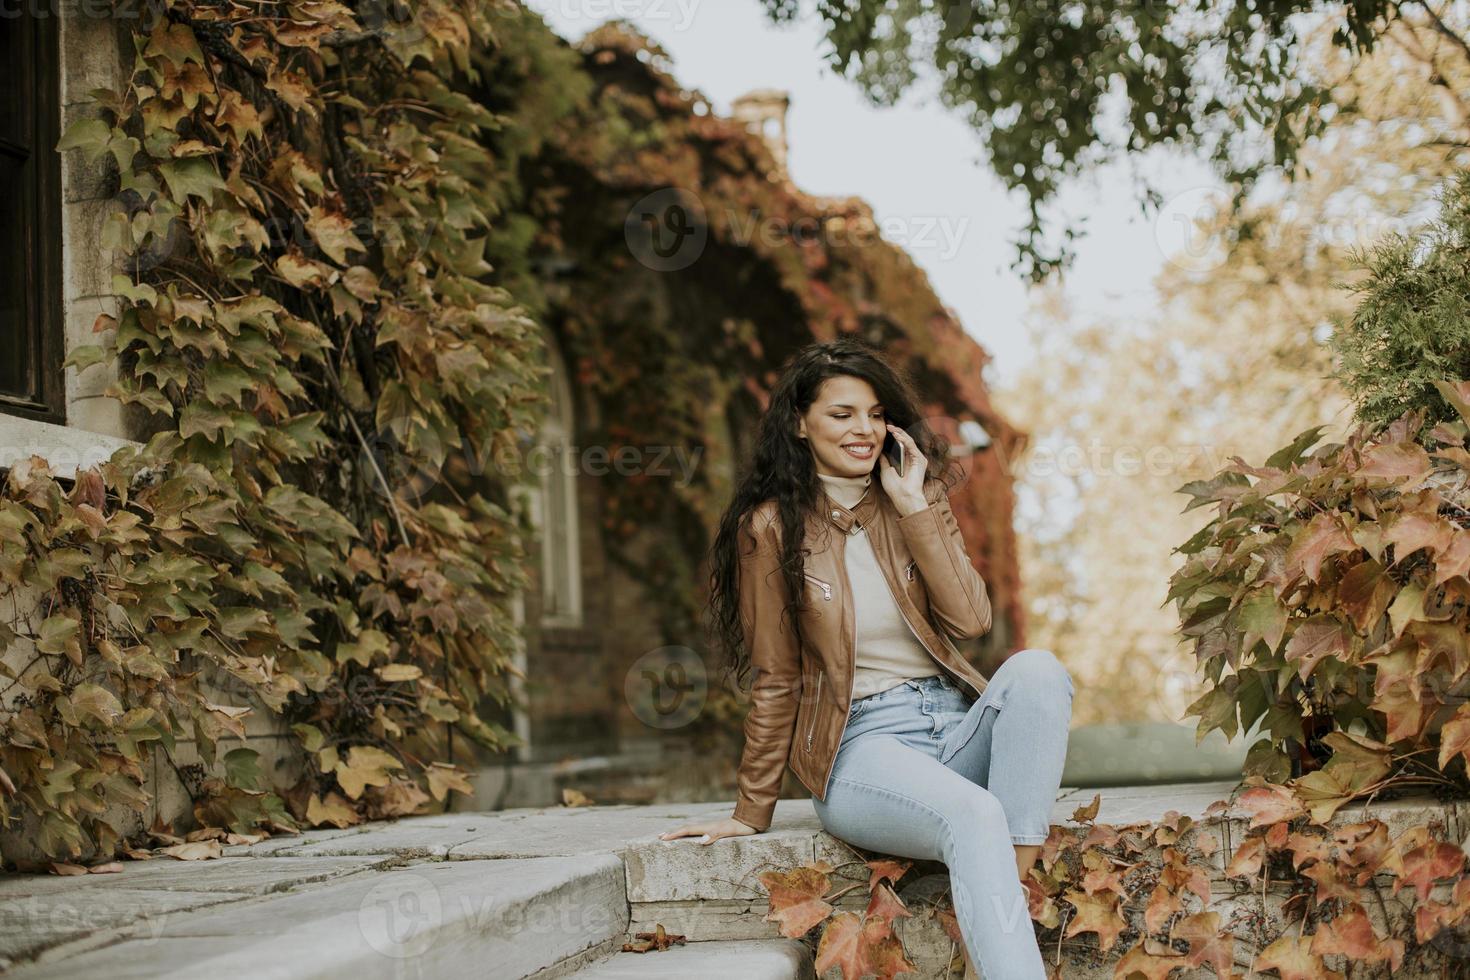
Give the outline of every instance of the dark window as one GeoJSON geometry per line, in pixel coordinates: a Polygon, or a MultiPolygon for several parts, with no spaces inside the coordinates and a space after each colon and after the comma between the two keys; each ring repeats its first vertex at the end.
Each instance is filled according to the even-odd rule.
{"type": "Polygon", "coordinates": [[[60,423],[65,421],[61,310],[59,154],[55,151],[59,127],[59,58],[56,8],[43,4],[7,11],[0,18],[0,66],[4,66],[4,80],[0,84],[0,412],[60,423]]]}

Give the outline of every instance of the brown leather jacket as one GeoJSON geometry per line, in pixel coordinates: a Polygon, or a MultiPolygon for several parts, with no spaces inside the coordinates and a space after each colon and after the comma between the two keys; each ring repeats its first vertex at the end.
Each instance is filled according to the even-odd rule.
{"type": "Polygon", "coordinates": [[[823,512],[809,522],[806,534],[805,584],[810,605],[800,620],[804,643],[799,651],[788,622],[781,621],[787,592],[779,569],[781,528],[774,500],[756,507],[740,538],[740,598],[745,636],[754,669],[751,704],[744,722],[745,743],[737,777],[735,819],[763,832],[770,824],[787,765],[818,799],[825,799],[828,780],[847,721],[855,673],[854,612],[844,557],[845,538],[857,525],[864,528],[901,612],[939,666],[978,699],[988,680],[959,654],[951,640],[983,636],[992,626],[992,611],[985,583],[969,561],[964,541],[940,480],[929,480],[925,486],[926,509],[901,517],[875,476],[867,494],[851,511],[826,496],[823,512]]]}

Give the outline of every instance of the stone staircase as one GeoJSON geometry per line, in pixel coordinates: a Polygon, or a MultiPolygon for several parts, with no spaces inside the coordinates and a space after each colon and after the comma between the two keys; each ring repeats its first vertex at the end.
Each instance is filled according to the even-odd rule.
{"type": "MultiPolygon", "coordinates": [[[[0,875],[0,963],[15,978],[103,976],[111,980],[243,975],[288,980],[399,978],[699,978],[766,980],[814,977],[812,942],[784,939],[764,917],[767,907],[759,872],[823,858],[835,865],[857,858],[844,844],[821,831],[809,800],[782,800],[767,833],[702,845],[689,838],[662,842],[657,835],[683,823],[728,816],[731,803],[564,807],[444,814],[267,840],[254,846],[227,848],[220,860],[124,862],[123,873],[73,877],[0,875]],[[621,945],[658,926],[687,940],[659,952],[624,952],[621,945]]],[[[1113,823],[1160,818],[1169,809],[1199,817],[1211,802],[1229,797],[1234,781],[1105,789],[1098,820],[1113,823]]],[[[1463,840],[1470,827],[1470,804],[1403,800],[1346,808],[1343,822],[1378,817],[1396,829],[1434,818],[1463,840]]],[[[955,948],[936,922],[922,912],[898,925],[919,980],[960,976],[955,948]]],[[[1111,963],[1082,943],[1046,953],[1069,978],[1111,977],[1111,963]]],[[[1064,824],[1095,790],[1063,790],[1052,822],[1064,824]]],[[[946,885],[941,865],[900,890],[908,900],[946,885]]],[[[1246,828],[1243,817],[1202,830],[1239,841],[1246,828]]],[[[862,889],[839,901],[839,908],[863,908],[862,889]]]]}

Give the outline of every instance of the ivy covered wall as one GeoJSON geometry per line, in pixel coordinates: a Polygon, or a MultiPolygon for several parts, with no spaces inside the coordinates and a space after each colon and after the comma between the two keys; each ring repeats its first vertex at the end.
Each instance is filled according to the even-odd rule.
{"type": "MultiPolygon", "coordinates": [[[[986,356],[943,307],[911,260],[873,235],[832,235],[872,227],[862,202],[815,199],[776,177],[766,145],[678,86],[644,38],[610,27],[573,50],[511,0],[420,0],[388,7],[305,0],[261,10],[179,0],[115,24],[126,58],[122,80],[71,114],[59,151],[84,160],[111,194],[94,247],[114,256],[110,307],[66,361],[74,371],[105,364],[144,444],[70,480],[37,458],[6,472],[0,500],[0,584],[6,603],[0,733],[0,847],[13,862],[17,840],[51,858],[114,853],[191,828],[241,835],[425,811],[469,790],[469,771],[517,742],[504,723],[514,663],[527,643],[514,614],[533,562],[527,529],[511,504],[546,403],[545,337],[554,337],[572,370],[579,445],[681,448],[696,463],[686,481],[650,473],[596,477],[588,499],[606,572],[585,586],[606,603],[580,640],[602,670],[603,705],[626,738],[648,734],[626,710],[621,685],[630,663],[656,644],[700,646],[701,556],[776,367],[801,343],[853,331],[883,344],[913,371],[935,417],[979,420],[993,439],[953,502],[997,601],[990,662],[1023,643],[1004,467],[1022,438],[993,413],[979,375],[986,356]],[[636,236],[641,209],[673,188],[704,211],[706,239],[694,261],[671,269],[636,236]],[[741,240],[740,223],[751,216],[818,230],[812,237],[741,240]],[[158,772],[170,772],[187,794],[180,807],[158,807],[158,772]],[[268,760],[246,736],[263,731],[285,741],[285,752],[268,760]]],[[[736,706],[721,691],[695,727],[671,736],[726,739],[736,706]]]]}

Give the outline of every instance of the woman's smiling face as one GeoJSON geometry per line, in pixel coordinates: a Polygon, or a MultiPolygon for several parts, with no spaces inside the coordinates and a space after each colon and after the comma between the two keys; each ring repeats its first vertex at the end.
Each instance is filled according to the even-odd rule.
{"type": "Polygon", "coordinates": [[[813,403],[804,415],[798,417],[798,434],[811,445],[818,473],[835,476],[860,476],[873,472],[886,435],[886,414],[867,380],[845,375],[830,377],[823,382],[813,403]]]}

